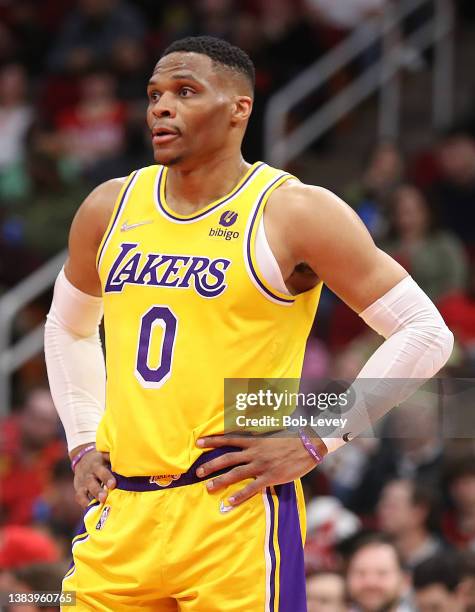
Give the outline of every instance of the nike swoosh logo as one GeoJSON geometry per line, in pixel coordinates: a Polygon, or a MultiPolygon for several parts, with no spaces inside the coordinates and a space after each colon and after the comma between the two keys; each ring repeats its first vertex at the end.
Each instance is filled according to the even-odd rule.
{"type": "Polygon", "coordinates": [[[120,231],[125,232],[123,231],[128,231],[135,228],[153,223],[153,221],[151,220],[147,220],[145,221],[139,222],[131,224],[128,223],[128,221],[124,222],[120,229],[120,231]]]}
{"type": "Polygon", "coordinates": [[[229,512],[234,509],[234,506],[225,505],[223,501],[220,502],[219,511],[223,514],[229,512]]]}

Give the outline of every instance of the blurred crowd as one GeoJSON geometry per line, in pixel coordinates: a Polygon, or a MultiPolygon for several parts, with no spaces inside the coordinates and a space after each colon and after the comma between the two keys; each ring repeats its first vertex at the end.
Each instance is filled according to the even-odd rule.
{"type": "Polygon", "coordinates": [[[0,287],[7,288],[65,244],[66,233],[72,216],[79,203],[92,187],[109,178],[129,174],[134,168],[152,163],[150,138],[145,127],[146,83],[159,54],[172,41],[182,36],[205,33],[223,37],[239,45],[251,55],[256,65],[256,92],[254,110],[245,145],[245,157],[252,162],[262,157],[262,121],[264,104],[269,95],[341,39],[362,18],[378,11],[385,0],[358,0],[358,9],[347,11],[343,7],[335,13],[332,2],[321,0],[179,0],[163,3],[152,0],[46,0],[40,4],[32,0],[2,0],[0,5],[0,229],[2,256],[0,287]]]}
{"type": "MultiPolygon", "coordinates": [[[[83,197],[98,183],[153,162],[145,120],[145,83],[161,50],[179,36],[206,33],[224,37],[250,52],[257,69],[255,110],[244,146],[245,159],[252,162],[262,157],[262,120],[266,99],[284,83],[340,41],[368,17],[379,15],[386,0],[176,0],[164,3],[153,0],[0,0],[0,295],[66,246],[68,226],[83,197]]],[[[430,403],[422,410],[409,404],[393,412],[383,424],[381,437],[357,440],[326,459],[320,468],[304,479],[308,513],[306,554],[309,612],[380,611],[462,612],[475,611],[475,426],[463,437],[441,437],[439,406],[430,403]]],[[[475,115],[469,114],[434,139],[433,147],[409,156],[397,142],[378,142],[363,163],[358,183],[342,185],[339,194],[355,209],[378,244],[399,261],[436,303],[457,341],[443,376],[473,378],[475,370],[475,115]]],[[[75,499],[64,435],[46,385],[44,362],[39,358],[22,367],[15,377],[15,405],[0,425],[0,590],[57,590],[70,561],[70,540],[83,513],[75,499]]],[[[381,340],[332,294],[325,290],[306,355],[304,377],[352,379],[381,340]]],[[[16,322],[16,335],[43,320],[51,298],[49,294],[23,311],[16,322]]],[[[458,2],[465,24],[474,19],[473,2],[458,2]]],[[[318,105],[332,93],[322,89],[311,102],[318,105]]]]}

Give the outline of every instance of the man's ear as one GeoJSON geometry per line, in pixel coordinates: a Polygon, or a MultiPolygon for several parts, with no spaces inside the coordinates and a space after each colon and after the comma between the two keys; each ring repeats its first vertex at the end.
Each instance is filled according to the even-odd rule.
{"type": "Polygon", "coordinates": [[[249,96],[236,96],[233,101],[232,112],[231,119],[232,125],[236,125],[240,123],[247,122],[252,111],[253,105],[253,99],[249,96]]]}

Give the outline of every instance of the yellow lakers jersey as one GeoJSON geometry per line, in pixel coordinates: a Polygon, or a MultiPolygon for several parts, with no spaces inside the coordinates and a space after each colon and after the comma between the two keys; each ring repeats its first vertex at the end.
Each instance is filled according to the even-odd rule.
{"type": "Polygon", "coordinates": [[[258,161],[229,194],[191,215],[179,215],[166,202],[167,167],[155,165],[138,170],[128,178],[118,198],[109,225],[98,250],[97,263],[103,291],[107,378],[106,408],[97,433],[97,449],[110,452],[112,469],[126,476],[183,473],[203,452],[194,445],[199,436],[223,433],[224,379],[229,378],[300,378],[306,341],[316,312],[321,286],[294,297],[280,293],[266,283],[256,265],[254,247],[257,230],[266,203],[271,193],[292,176],[258,161]]]}

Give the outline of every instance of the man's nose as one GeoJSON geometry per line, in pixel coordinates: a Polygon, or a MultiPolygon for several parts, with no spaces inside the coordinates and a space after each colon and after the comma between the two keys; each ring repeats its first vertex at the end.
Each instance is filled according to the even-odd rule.
{"type": "Polygon", "coordinates": [[[174,117],[176,113],[175,106],[173,101],[173,97],[170,93],[165,93],[160,96],[160,98],[154,103],[152,111],[155,116],[159,118],[166,117],[174,117]]]}

